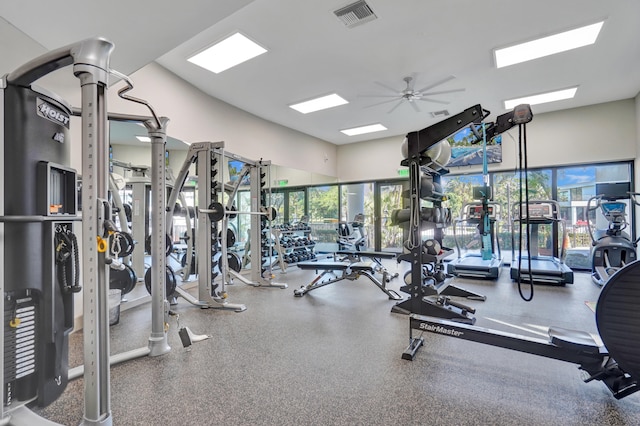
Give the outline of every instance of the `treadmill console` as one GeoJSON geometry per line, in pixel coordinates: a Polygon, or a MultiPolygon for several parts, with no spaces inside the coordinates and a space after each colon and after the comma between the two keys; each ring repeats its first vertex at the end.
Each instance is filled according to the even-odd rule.
{"type": "MultiPolygon", "coordinates": [[[[529,221],[540,222],[549,222],[558,220],[558,210],[553,202],[545,201],[530,201],[528,211],[529,221]]],[[[514,217],[518,220],[526,220],[526,215],[523,214],[525,209],[525,202],[514,205],[514,217]]]]}
{"type": "MultiPolygon", "coordinates": [[[[481,203],[470,203],[463,206],[463,219],[472,222],[478,222],[482,219],[483,207],[481,203]]],[[[499,205],[495,204],[488,204],[488,211],[489,219],[495,222],[499,209],[499,205]]]]}

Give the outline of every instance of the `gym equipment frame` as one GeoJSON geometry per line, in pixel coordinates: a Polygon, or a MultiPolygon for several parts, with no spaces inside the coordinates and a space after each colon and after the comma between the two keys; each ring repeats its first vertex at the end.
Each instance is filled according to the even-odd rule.
{"type": "Polygon", "coordinates": [[[637,284],[640,280],[640,263],[636,261],[621,269],[604,285],[596,305],[596,321],[599,334],[604,345],[598,344],[592,335],[586,332],[553,327],[549,327],[547,340],[519,335],[436,318],[417,315],[410,315],[410,344],[402,355],[402,359],[413,360],[418,350],[424,343],[424,337],[413,337],[413,330],[417,330],[440,334],[563,361],[576,364],[586,373],[585,383],[598,379],[604,383],[616,399],[620,399],[640,390],[638,379],[640,375],[640,312],[638,308],[640,301],[640,291],[637,284]]]}
{"type": "MultiPolygon", "coordinates": [[[[433,161],[427,154],[428,149],[472,123],[479,123],[485,116],[485,112],[480,105],[475,105],[454,116],[419,131],[415,131],[407,134],[407,158],[400,163],[409,168],[410,190],[409,194],[410,202],[409,210],[410,214],[408,239],[410,252],[397,257],[399,261],[404,260],[409,262],[411,266],[411,283],[406,286],[411,298],[397,304],[392,308],[392,312],[407,314],[412,313],[448,318],[454,318],[459,321],[469,322],[474,321],[468,311],[459,308],[456,303],[449,303],[449,298],[437,297],[428,297],[447,293],[458,296],[469,297],[484,300],[484,296],[475,294],[451,285],[447,282],[441,281],[434,285],[425,285],[423,277],[423,265],[427,263],[436,264],[442,264],[443,255],[431,255],[424,252],[421,233],[424,227],[434,227],[434,239],[441,244],[442,240],[442,225],[433,224],[423,220],[420,207],[422,174],[438,175],[448,171],[439,165],[432,169],[433,161]]],[[[451,250],[444,255],[451,255],[451,250]]]]}
{"type": "MultiPolygon", "coordinates": [[[[228,282],[235,278],[248,285],[259,287],[273,287],[283,289],[288,288],[287,284],[273,282],[272,261],[267,261],[265,267],[265,257],[269,257],[272,250],[270,240],[266,236],[271,234],[270,222],[276,219],[277,211],[272,207],[268,207],[262,202],[263,196],[268,191],[265,198],[270,198],[270,189],[264,188],[269,180],[270,161],[261,160],[257,161],[250,160],[227,152],[226,156],[235,161],[240,161],[244,163],[233,186],[227,185],[221,203],[212,203],[209,209],[200,209],[199,211],[208,214],[212,220],[221,220],[221,230],[227,230],[229,218],[234,215],[250,215],[250,221],[251,225],[249,234],[250,246],[256,248],[250,252],[251,275],[250,280],[229,266],[227,232],[222,232],[221,255],[220,261],[223,281],[228,282]],[[239,187],[247,176],[249,177],[251,197],[251,211],[236,211],[233,206],[239,187]],[[225,205],[224,197],[228,198],[225,205]]],[[[224,171],[221,179],[224,181],[224,171]]]]}
{"type": "MultiPolygon", "coordinates": [[[[107,296],[109,259],[96,243],[96,238],[103,238],[108,204],[103,201],[107,199],[107,169],[108,145],[106,141],[106,93],[108,82],[110,56],[113,49],[113,43],[101,38],[86,40],[51,51],[29,62],[3,78],[0,84],[2,118],[6,116],[5,103],[5,92],[10,88],[32,90],[37,95],[42,92],[31,87],[33,82],[55,70],[72,65],[74,74],[81,82],[82,152],[82,172],[84,189],[82,195],[82,275],[84,315],[84,359],[87,366],[85,373],[85,392],[83,424],[100,425],[112,425],[109,403],[109,340],[107,296]]],[[[9,408],[3,403],[0,409],[0,421],[15,424],[51,424],[29,411],[24,404],[34,401],[16,402],[16,406],[9,408]]],[[[4,200],[0,200],[0,213],[2,217],[0,232],[3,236],[12,223],[45,223],[55,220],[55,216],[14,214],[8,211],[4,200]]],[[[57,348],[64,357],[54,362],[61,368],[50,384],[43,383],[41,398],[52,392],[57,393],[56,387],[64,389],[67,380],[66,376],[68,346],[65,342],[62,346],[57,348]]],[[[69,117],[56,108],[45,105],[39,110],[43,119],[67,125],[69,117]]],[[[0,307],[5,310],[5,298],[8,285],[2,273],[0,277],[1,298],[0,307]]],[[[3,119],[0,134],[2,138],[2,161],[4,165],[8,140],[4,140],[7,131],[3,119]]],[[[8,360],[3,332],[0,342],[2,347],[0,359],[5,367],[8,360]]],[[[56,131],[53,136],[56,143],[65,143],[64,134],[56,131]]],[[[0,246],[0,256],[5,271],[4,259],[7,252],[3,242],[0,246]]],[[[38,356],[56,358],[54,354],[38,349],[38,356]]],[[[6,379],[4,366],[0,376],[3,387],[6,379]]],[[[36,367],[38,374],[44,373],[44,368],[36,367]]],[[[2,187],[7,183],[2,173],[2,187]]],[[[50,321],[58,321],[52,313],[50,321]]],[[[41,380],[47,380],[43,374],[41,380]]]]}
{"type": "Polygon", "coordinates": [[[264,169],[270,166],[270,162],[250,160],[224,151],[224,142],[201,142],[191,144],[185,160],[177,176],[167,204],[166,226],[169,230],[173,221],[174,207],[188,176],[192,164],[196,163],[198,200],[200,206],[197,210],[197,230],[196,243],[198,282],[198,295],[197,299],[180,287],[176,287],[176,294],[195,306],[232,310],[239,312],[246,310],[245,304],[233,304],[227,301],[226,287],[232,276],[252,286],[287,288],[286,284],[273,283],[263,277],[263,250],[251,250],[251,281],[229,268],[227,256],[226,231],[219,233],[220,229],[227,230],[228,216],[235,214],[251,214],[251,229],[250,238],[252,247],[261,247],[263,240],[262,218],[266,219],[269,214],[265,206],[259,205],[263,188],[264,169]],[[230,209],[242,179],[238,179],[235,184],[223,184],[225,161],[226,157],[243,162],[242,176],[250,175],[251,212],[240,212],[230,209]],[[228,203],[226,207],[218,199],[223,201],[226,195],[228,203]],[[217,242],[220,233],[222,243],[217,242]],[[214,280],[221,274],[219,282],[214,280]]]}
{"type": "MultiPolygon", "coordinates": [[[[438,271],[443,268],[442,260],[453,252],[449,249],[435,255],[424,251],[421,234],[424,228],[433,227],[435,240],[442,246],[443,225],[424,220],[420,204],[423,173],[436,177],[448,173],[444,166],[436,163],[429,156],[429,148],[471,124],[478,125],[489,115],[489,111],[485,110],[479,104],[469,108],[458,114],[421,130],[407,133],[407,157],[400,164],[409,168],[410,176],[409,236],[407,241],[409,253],[398,256],[398,261],[408,261],[411,266],[411,282],[402,290],[410,293],[410,298],[397,304],[392,308],[392,312],[407,314],[412,313],[451,319],[456,321],[473,324],[475,319],[472,315],[473,309],[451,300],[448,296],[457,296],[484,301],[486,297],[452,285],[445,279],[438,279],[438,271]],[[435,277],[423,278],[423,266],[431,263],[435,277]]],[[[516,125],[515,110],[496,117],[495,123],[487,123],[484,129],[486,138],[491,138],[508,130],[516,125]]]]}

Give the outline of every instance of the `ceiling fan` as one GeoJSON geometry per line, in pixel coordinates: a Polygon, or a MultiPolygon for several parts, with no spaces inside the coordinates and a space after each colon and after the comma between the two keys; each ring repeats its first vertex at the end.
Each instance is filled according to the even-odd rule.
{"type": "Polygon", "coordinates": [[[394,98],[366,106],[367,108],[398,101],[387,113],[391,113],[403,103],[408,102],[417,113],[421,111],[416,101],[421,101],[444,104],[448,104],[449,102],[431,98],[431,96],[463,91],[466,89],[454,89],[439,91],[435,91],[429,92],[429,90],[445,83],[455,78],[455,76],[451,75],[441,80],[419,89],[415,90],[416,74],[414,73],[410,76],[404,77],[403,80],[406,84],[405,90],[399,90],[380,82],[374,82],[394,94],[383,94],[361,95],[363,97],[394,98]]]}

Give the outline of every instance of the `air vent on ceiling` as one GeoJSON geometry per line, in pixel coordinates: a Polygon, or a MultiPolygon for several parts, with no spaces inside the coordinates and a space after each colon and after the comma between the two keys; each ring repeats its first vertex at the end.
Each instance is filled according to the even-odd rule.
{"type": "Polygon", "coordinates": [[[437,111],[431,112],[432,117],[435,118],[442,117],[446,117],[450,115],[448,111],[449,110],[439,110],[441,111],[437,111]]]}
{"type": "Polygon", "coordinates": [[[334,14],[349,28],[377,19],[377,17],[369,5],[364,0],[360,0],[334,11],[334,14]]]}

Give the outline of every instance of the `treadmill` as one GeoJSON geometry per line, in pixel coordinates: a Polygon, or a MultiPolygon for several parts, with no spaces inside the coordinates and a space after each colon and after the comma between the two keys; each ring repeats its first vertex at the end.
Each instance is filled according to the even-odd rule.
{"type": "MultiPolygon", "coordinates": [[[[517,255],[515,249],[515,237],[512,246],[512,259],[510,273],[511,279],[542,284],[559,285],[572,284],[574,280],[573,272],[564,262],[564,243],[566,236],[566,227],[564,221],[560,217],[560,210],[558,202],[550,199],[541,201],[529,201],[528,215],[523,214],[526,209],[524,202],[515,204],[513,209],[512,236],[515,236],[515,226],[521,222],[528,222],[529,230],[531,256],[530,260],[524,246],[517,255]],[[547,225],[555,229],[554,224],[560,224],[562,228],[562,238],[557,245],[552,243],[553,255],[541,255],[539,249],[540,225],[547,225]],[[531,268],[531,276],[529,272],[529,264],[531,268]]],[[[522,242],[523,236],[519,236],[522,242]]]]}
{"type": "Polygon", "coordinates": [[[458,257],[447,264],[447,272],[452,275],[463,277],[490,279],[498,279],[503,265],[503,261],[498,240],[496,236],[495,226],[500,207],[497,203],[482,201],[476,201],[464,205],[459,219],[455,221],[453,231],[458,257]],[[466,226],[476,225],[479,231],[481,244],[481,252],[462,253],[456,229],[458,225],[466,226]],[[485,229],[485,215],[488,215],[489,229],[485,229]]]}

